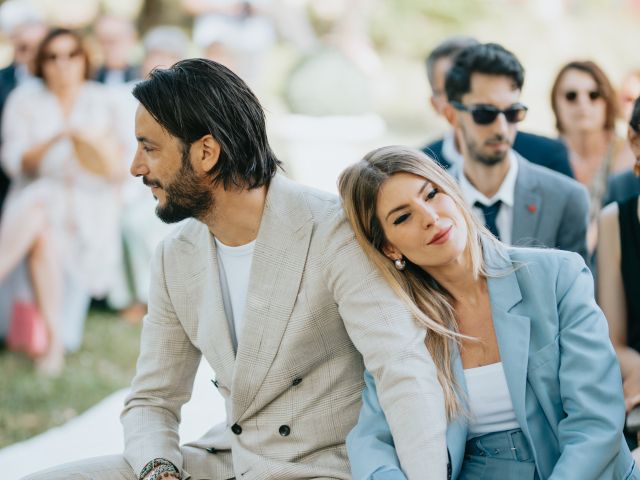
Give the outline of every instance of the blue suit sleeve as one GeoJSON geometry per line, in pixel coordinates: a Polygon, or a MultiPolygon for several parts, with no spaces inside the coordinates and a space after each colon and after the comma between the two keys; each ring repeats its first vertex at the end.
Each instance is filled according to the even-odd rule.
{"type": "Polygon", "coordinates": [[[361,412],[357,423],[347,437],[346,443],[354,480],[407,480],[400,467],[400,463],[396,452],[391,432],[383,411],[379,403],[374,379],[369,372],[365,370],[365,387],[363,393],[361,412]]]}
{"type": "Polygon", "coordinates": [[[558,424],[558,438],[561,454],[548,480],[590,480],[612,478],[613,463],[620,449],[625,415],[620,372],[615,353],[609,339],[606,319],[594,300],[593,279],[584,262],[575,255],[564,257],[558,276],[556,288],[558,301],[560,361],[559,379],[563,410],[566,415],[558,424]]]}

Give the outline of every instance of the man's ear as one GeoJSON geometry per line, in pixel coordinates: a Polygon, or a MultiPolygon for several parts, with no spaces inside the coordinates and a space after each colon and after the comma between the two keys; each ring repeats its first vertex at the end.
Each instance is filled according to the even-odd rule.
{"type": "Polygon", "coordinates": [[[433,109],[438,113],[439,113],[439,110],[437,101],[435,95],[432,94],[429,98],[430,104],[433,109]]]}
{"type": "Polygon", "coordinates": [[[192,160],[196,169],[202,173],[208,173],[213,169],[219,160],[220,152],[220,145],[211,134],[207,134],[192,144],[191,149],[192,160]]]}
{"type": "Polygon", "coordinates": [[[447,120],[452,127],[455,128],[457,127],[458,118],[458,114],[457,110],[453,107],[452,107],[450,103],[447,103],[444,108],[444,115],[447,120]]]}

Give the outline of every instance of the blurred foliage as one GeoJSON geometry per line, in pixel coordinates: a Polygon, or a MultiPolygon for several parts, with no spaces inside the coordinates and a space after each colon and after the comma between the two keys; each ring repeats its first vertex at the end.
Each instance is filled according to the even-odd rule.
{"type": "Polygon", "coordinates": [[[117,319],[113,315],[102,313],[93,313],[87,320],[84,343],[81,350],[68,356],[64,372],[60,377],[51,379],[39,376],[35,373],[32,362],[21,356],[5,351],[0,353],[0,435],[0,448],[36,435],[52,427],[60,425],[83,412],[116,390],[128,386],[133,375],[138,351],[140,327],[117,319]]]}
{"type": "Polygon", "coordinates": [[[284,93],[285,100],[291,112],[308,115],[356,115],[370,112],[372,108],[372,101],[367,78],[362,72],[337,51],[327,49],[306,56],[293,68],[286,82],[284,93]]]}
{"type": "Polygon", "coordinates": [[[494,9],[495,4],[491,2],[453,0],[433,0],[426,2],[422,0],[381,0],[371,20],[371,37],[376,47],[382,50],[393,51],[399,54],[422,58],[443,38],[457,31],[463,32],[469,23],[481,21],[494,9]]]}
{"type": "Polygon", "coordinates": [[[138,18],[138,26],[140,34],[142,35],[151,28],[158,25],[176,25],[184,27],[190,27],[192,22],[190,17],[184,11],[179,0],[145,0],[142,9],[138,18]]]}

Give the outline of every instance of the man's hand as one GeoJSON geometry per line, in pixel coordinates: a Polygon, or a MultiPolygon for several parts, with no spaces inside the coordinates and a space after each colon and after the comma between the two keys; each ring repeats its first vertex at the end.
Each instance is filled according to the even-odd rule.
{"type": "Polygon", "coordinates": [[[67,131],[61,131],[46,141],[38,144],[30,148],[23,154],[21,167],[23,172],[28,175],[35,176],[38,172],[42,161],[45,155],[53,145],[59,141],[67,135],[67,131]]]}
{"type": "Polygon", "coordinates": [[[161,474],[158,476],[155,475],[154,471],[152,471],[143,479],[146,480],[154,479],[163,480],[181,480],[181,477],[171,474],[167,476],[164,476],[161,474]]]}
{"type": "Polygon", "coordinates": [[[181,477],[176,467],[172,463],[165,459],[161,458],[157,458],[147,463],[140,474],[141,480],[181,480],[181,477]]]}

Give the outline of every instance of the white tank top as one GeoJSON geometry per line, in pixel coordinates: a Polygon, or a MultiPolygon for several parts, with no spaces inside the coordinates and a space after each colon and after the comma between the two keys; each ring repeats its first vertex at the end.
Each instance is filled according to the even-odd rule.
{"type": "Polygon", "coordinates": [[[520,428],[516,418],[504,372],[502,362],[464,370],[467,388],[470,414],[468,436],[470,438],[490,433],[520,428]]]}

